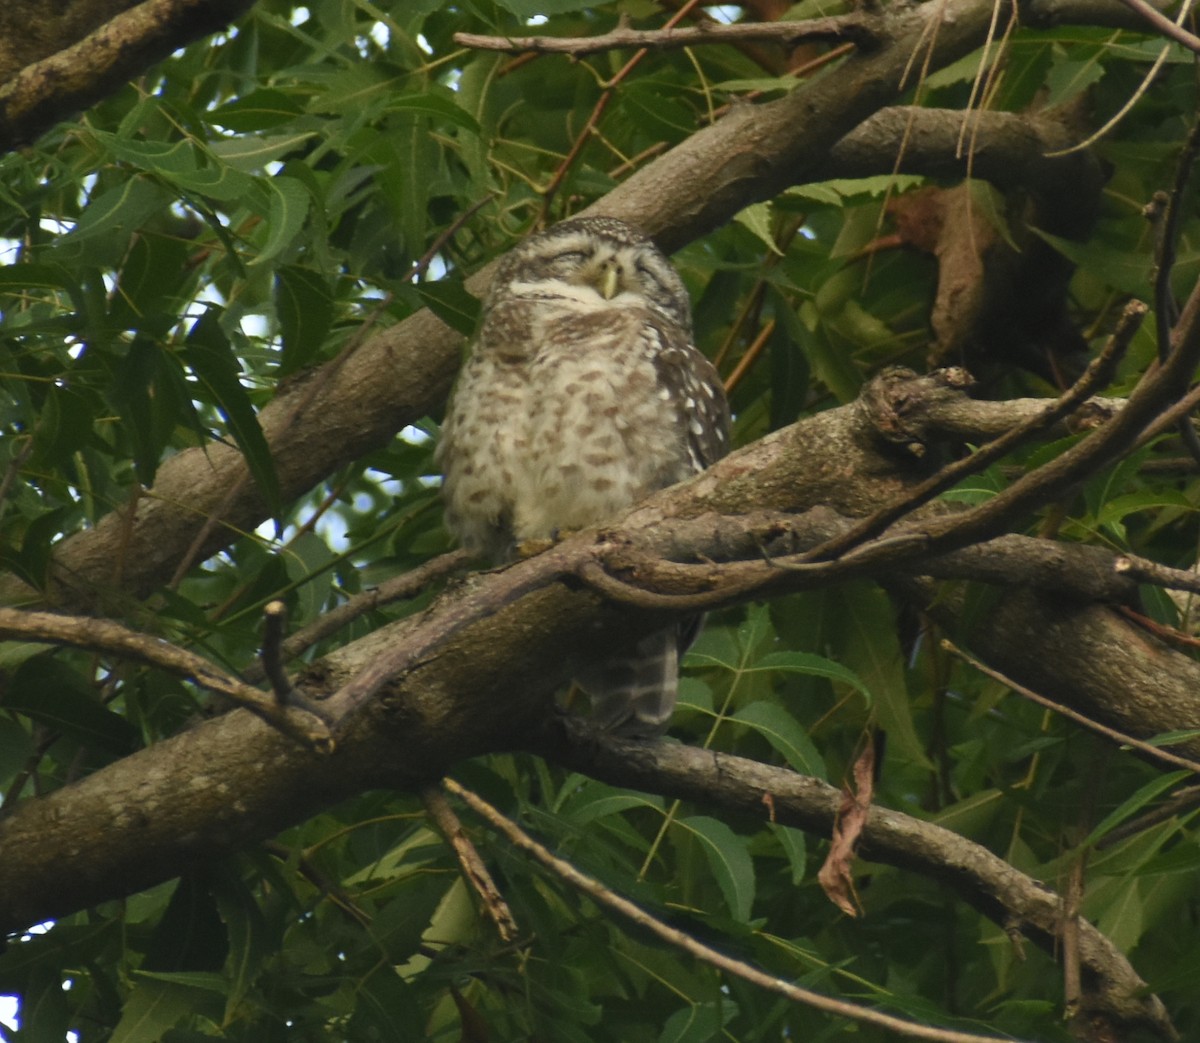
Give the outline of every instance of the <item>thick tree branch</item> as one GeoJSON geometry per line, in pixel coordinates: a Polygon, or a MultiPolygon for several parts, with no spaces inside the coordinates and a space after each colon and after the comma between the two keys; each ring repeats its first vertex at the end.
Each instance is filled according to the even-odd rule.
{"type": "MultiPolygon", "coordinates": [[[[0,822],[0,927],[18,927],[137,890],[177,873],[200,851],[212,854],[265,838],[341,797],[375,786],[412,787],[444,775],[451,764],[482,752],[518,748],[546,717],[553,693],[581,662],[631,635],[679,616],[679,609],[613,605],[576,581],[578,563],[619,542],[610,528],[578,534],[541,555],[461,582],[421,615],[390,625],[327,656],[295,682],[309,699],[343,691],[321,706],[342,720],[336,751],[326,758],[309,752],[239,710],[133,755],[45,797],[15,806],[0,822]]],[[[1016,680],[1137,737],[1200,726],[1200,665],[1143,632],[1090,595],[1117,599],[1134,588],[1101,549],[1045,546],[1045,583],[1002,597],[987,625],[957,641],[1016,680]]],[[[666,490],[614,520],[633,544],[694,554],[714,516],[750,510],[794,514],[827,504],[847,514],[862,514],[924,477],[922,465],[875,430],[871,411],[857,403],[820,414],[740,450],[690,482],[666,490]]],[[[943,413],[963,427],[970,402],[935,378],[915,378],[893,391],[905,401],[907,431],[932,431],[943,413]]],[[[950,572],[956,559],[1000,579],[1030,543],[1011,537],[939,559],[906,562],[905,569],[950,572]]],[[[964,618],[955,593],[879,566],[955,630],[964,618]]],[[[714,551],[735,542],[736,518],[712,529],[714,551]]],[[[812,538],[826,538],[842,521],[814,514],[812,538]]],[[[992,423],[996,405],[980,403],[983,423],[992,423]]],[[[1177,749],[1196,757],[1200,742],[1181,742],[1177,749]]],[[[804,582],[804,575],[778,569],[787,582],[804,582]]]]}
{"type": "MultiPolygon", "coordinates": [[[[90,25],[87,19],[65,20],[59,29],[66,39],[55,40],[52,33],[42,33],[57,50],[27,65],[0,85],[0,149],[5,151],[32,140],[56,122],[100,100],[182,45],[220,30],[251,7],[255,0],[149,0],[113,14],[105,21],[90,25]],[[91,29],[86,36],[76,40],[72,33],[91,29]]],[[[26,40],[31,27],[47,20],[44,6],[6,1],[9,9],[4,19],[11,40],[26,40]],[[13,21],[22,17],[15,7],[26,8],[20,32],[13,32],[13,21]]],[[[16,61],[29,61],[29,54],[9,54],[6,46],[0,53],[0,72],[11,72],[16,61]]],[[[84,4],[92,17],[107,15],[112,4],[84,4]]]]}
{"type": "MultiPolygon", "coordinates": [[[[986,0],[950,0],[880,15],[879,32],[887,42],[875,53],[848,58],[836,77],[821,78],[778,101],[739,109],[636,173],[591,210],[638,223],[672,250],[723,222],[753,200],[769,198],[788,185],[831,175],[830,148],[899,93],[910,55],[938,21],[931,60],[940,65],[967,53],[985,39],[992,10],[986,0]]],[[[459,359],[459,337],[424,310],[392,328],[366,339],[356,350],[286,389],[260,413],[285,499],[301,495],[331,472],[386,442],[397,429],[439,408],[459,359]]],[[[224,501],[246,470],[239,454],[222,444],[179,453],[162,464],[156,486],[127,509],[114,511],[92,530],[66,540],[57,551],[47,600],[70,609],[120,606],[165,582],[214,511],[223,513],[200,550],[206,556],[264,521],[267,508],[250,483],[225,506],[224,501]]],[[[890,154],[885,147],[886,131],[872,131],[873,146],[856,149],[859,172],[869,152],[878,157],[878,173],[891,170],[902,139],[894,136],[890,154]]],[[[36,601],[39,594],[0,583],[0,602],[36,601]]],[[[1056,168],[1077,191],[1079,183],[1077,157],[1056,168]]],[[[472,292],[482,293],[490,276],[490,266],[467,283],[472,292]]],[[[949,147],[948,121],[942,118],[934,139],[949,147]]],[[[1032,158],[1036,148],[1013,141],[1013,148],[1032,158]]],[[[900,134],[904,121],[891,116],[891,133],[900,134]]],[[[936,157],[918,144],[916,153],[935,163],[936,157]]]]}
{"type": "Polygon", "coordinates": [[[599,905],[609,908],[660,939],[729,976],[738,977],[760,988],[780,994],[793,1002],[854,1021],[884,1029],[899,1037],[929,1040],[938,1043],[1005,1043],[1001,1037],[980,1035],[925,1025],[832,997],[788,983],[743,961],[734,959],[711,948],[685,932],[666,923],[581,871],[569,862],[556,856],[481,797],[448,779],[447,788],[494,828],[501,832],[513,846],[529,855],[569,885],[588,896],[599,905]]]}
{"type": "MultiPolygon", "coordinates": [[[[669,743],[649,744],[591,740],[569,721],[565,729],[552,731],[537,746],[537,753],[564,766],[610,783],[689,800],[728,815],[763,820],[767,814],[763,798],[769,795],[774,821],[829,837],[841,802],[841,790],[822,781],[741,758],[669,743]]],[[[862,858],[914,871],[948,888],[1003,928],[1029,936],[1041,949],[1056,955],[1061,942],[1062,899],[1046,886],[1020,872],[984,848],[948,830],[875,805],[870,811],[858,851],[862,858]]],[[[1103,1017],[1115,1028],[1146,1027],[1165,1040],[1177,1038],[1157,997],[1143,995],[1145,986],[1117,948],[1089,922],[1079,921],[1079,952],[1088,992],[1094,1005],[1089,1012],[1103,1017]]]]}

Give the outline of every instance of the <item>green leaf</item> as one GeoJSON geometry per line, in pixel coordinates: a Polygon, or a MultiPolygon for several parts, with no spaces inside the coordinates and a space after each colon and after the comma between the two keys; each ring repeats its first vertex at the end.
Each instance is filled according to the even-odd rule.
{"type": "Polygon", "coordinates": [[[807,861],[806,834],[798,829],[769,822],[770,831],[779,843],[787,857],[791,870],[791,884],[797,888],[805,881],[807,874],[807,861]]]}
{"type": "Polygon", "coordinates": [[[387,101],[387,111],[396,111],[411,112],[433,117],[440,121],[447,121],[479,135],[481,129],[476,119],[459,105],[452,92],[438,93],[431,91],[390,96],[387,101]]]}
{"type": "Polygon", "coordinates": [[[524,22],[536,15],[547,16],[558,14],[571,13],[588,9],[592,5],[584,0],[501,0],[499,6],[510,12],[524,22]]]}
{"type": "Polygon", "coordinates": [[[265,88],[250,93],[218,107],[209,114],[213,122],[228,129],[242,133],[265,130],[290,121],[304,112],[304,108],[295,98],[281,90],[265,88]]]}
{"type": "Polygon", "coordinates": [[[132,177],[109,189],[90,201],[73,230],[62,238],[63,243],[78,243],[103,237],[122,242],[137,228],[168,205],[169,197],[160,185],[147,177],[132,177]]]}
{"type": "Polygon", "coordinates": [[[1037,235],[1086,272],[1113,288],[1143,299],[1148,299],[1152,264],[1150,259],[1133,251],[1112,247],[1093,241],[1083,243],[1057,236],[1032,226],[1029,230],[1037,235]]]}
{"type": "MultiPolygon", "coordinates": [[[[109,1038],[110,1043],[160,1043],[165,1032],[200,1010],[211,1007],[213,989],[199,988],[192,984],[184,984],[179,981],[196,982],[197,975],[171,975],[172,980],[155,980],[169,976],[143,975],[123,1004],[121,1017],[109,1038]]],[[[213,976],[222,988],[225,983],[219,977],[213,976]]]]}
{"type": "Polygon", "coordinates": [[[730,915],[739,922],[749,922],[755,893],[755,879],[752,860],[747,850],[745,841],[723,822],[706,816],[692,816],[679,820],[679,825],[689,831],[699,843],[714,877],[721,891],[730,915]]]}
{"type": "Polygon", "coordinates": [[[231,1022],[257,979],[269,952],[267,925],[254,895],[237,874],[218,870],[213,876],[212,891],[225,930],[228,959],[228,979],[223,982],[226,1024],[231,1022]]]}
{"type": "Polygon", "coordinates": [[[1143,741],[1150,745],[1157,747],[1174,745],[1178,743],[1187,742],[1200,738],[1200,729],[1183,729],[1160,733],[1143,741]]]}
{"type": "Polygon", "coordinates": [[[220,309],[210,307],[193,326],[186,339],[184,349],[186,361],[222,414],[272,515],[278,517],[282,510],[280,490],[272,456],[245,388],[240,383],[240,366],[231,344],[220,327],[220,309]]]}
{"type": "Polygon", "coordinates": [[[418,284],[416,288],[422,300],[438,318],[460,333],[468,336],[474,332],[482,309],[480,301],[467,291],[461,280],[447,278],[435,282],[418,284]]]}
{"type": "Polygon", "coordinates": [[[213,154],[237,170],[249,173],[259,173],[270,163],[277,161],[303,147],[315,136],[315,132],[303,132],[284,135],[249,137],[234,137],[212,143],[210,147],[213,154]]]}
{"type": "Polygon", "coordinates": [[[1191,773],[1185,771],[1175,771],[1154,779],[1140,787],[1097,825],[1079,846],[1085,848],[1093,845],[1114,828],[1144,808],[1161,794],[1171,789],[1184,779],[1189,778],[1191,773]]]}
{"type": "Polygon", "coordinates": [[[850,686],[862,694],[869,707],[873,701],[871,690],[858,674],[846,666],[825,657],[810,653],[798,652],[778,652],[768,654],[757,661],[753,669],[792,672],[822,677],[850,686]]]}
{"type": "Polygon", "coordinates": [[[250,268],[265,265],[289,247],[304,225],[307,219],[312,198],[307,188],[297,179],[284,176],[266,178],[262,183],[269,195],[269,212],[266,219],[268,233],[266,241],[258,253],[249,263],[250,268]]]}
{"type": "Polygon", "coordinates": [[[794,770],[802,774],[824,779],[826,775],[824,761],[803,728],[784,708],[775,703],[760,701],[749,704],[733,714],[732,719],[751,728],[768,740],[794,770]]]}
{"type": "Polygon", "coordinates": [[[50,653],[27,659],[10,679],[0,703],[7,710],[21,714],[53,730],[63,732],[117,754],[128,754],[137,747],[137,737],[132,727],[124,718],[101,705],[94,691],[79,673],[50,653]]]}
{"type": "Polygon", "coordinates": [[[889,751],[911,764],[926,770],[933,769],[914,721],[904,666],[904,659],[897,635],[894,609],[886,595],[876,587],[862,583],[850,583],[830,591],[827,602],[829,607],[828,630],[834,654],[839,662],[852,670],[874,697],[873,707],[880,725],[888,734],[889,751]]]}
{"type": "Polygon", "coordinates": [[[1047,93],[1045,103],[1047,107],[1052,108],[1063,104],[1078,96],[1102,78],[1106,71],[1104,65],[1093,57],[1082,61],[1058,61],[1050,69],[1046,78],[1047,93]]]}
{"type": "Polygon", "coordinates": [[[275,273],[274,301],[283,347],[280,375],[290,375],[306,367],[317,355],[330,329],[334,315],[333,301],[328,284],[321,274],[309,268],[293,265],[283,265],[275,273]]]}
{"type": "Polygon", "coordinates": [[[147,942],[141,971],[174,972],[217,971],[224,963],[229,947],[226,931],[217,912],[217,907],[209,886],[209,874],[201,870],[183,873],[174,889],[169,902],[147,942]]]}
{"type": "Polygon", "coordinates": [[[756,203],[744,208],[735,215],[734,220],[744,227],[758,238],[770,251],[778,256],[784,256],[775,242],[772,227],[772,209],[770,203],[756,203]]]}

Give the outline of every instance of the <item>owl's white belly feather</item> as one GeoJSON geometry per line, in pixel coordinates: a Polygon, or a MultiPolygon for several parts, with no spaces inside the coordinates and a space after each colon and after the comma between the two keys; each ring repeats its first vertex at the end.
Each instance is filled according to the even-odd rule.
{"type": "Polygon", "coordinates": [[[615,308],[602,313],[547,309],[529,332],[540,349],[512,363],[494,352],[469,364],[454,401],[458,415],[448,421],[455,450],[469,456],[449,475],[446,492],[451,523],[470,546],[496,554],[499,528],[506,543],[536,539],[600,523],[643,496],[692,474],[684,428],[657,375],[653,359],[660,349],[657,330],[641,309],[615,308]]]}

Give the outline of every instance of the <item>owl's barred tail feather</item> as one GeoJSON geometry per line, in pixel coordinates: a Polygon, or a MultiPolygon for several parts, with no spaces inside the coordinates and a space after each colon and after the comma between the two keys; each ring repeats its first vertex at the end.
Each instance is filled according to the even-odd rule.
{"type": "Polygon", "coordinates": [[[647,635],[629,646],[611,654],[602,661],[577,671],[576,683],[587,693],[591,701],[590,719],[602,730],[630,738],[656,738],[667,730],[677,700],[679,657],[688,640],[681,641],[681,628],[674,627],[647,635]]]}

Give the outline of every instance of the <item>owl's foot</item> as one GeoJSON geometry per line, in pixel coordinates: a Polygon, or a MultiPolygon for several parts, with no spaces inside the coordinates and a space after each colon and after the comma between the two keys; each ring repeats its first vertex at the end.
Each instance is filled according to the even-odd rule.
{"type": "Polygon", "coordinates": [[[550,549],[558,541],[554,538],[536,538],[521,541],[515,545],[515,556],[517,560],[523,560],[534,556],[550,549]]]}
{"type": "Polygon", "coordinates": [[[522,541],[517,544],[515,550],[517,559],[521,560],[543,552],[549,549],[559,542],[574,534],[579,529],[555,528],[549,537],[535,538],[522,541]]]}

